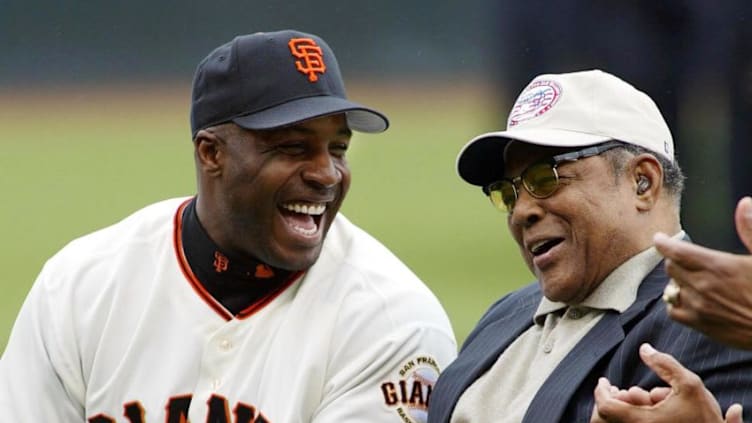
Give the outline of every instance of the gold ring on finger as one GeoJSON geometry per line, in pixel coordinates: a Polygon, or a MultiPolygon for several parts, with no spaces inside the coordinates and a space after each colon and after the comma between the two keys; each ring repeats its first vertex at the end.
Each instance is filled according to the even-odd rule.
{"type": "Polygon", "coordinates": [[[665,303],[675,307],[679,306],[680,300],[680,287],[672,280],[666,285],[662,298],[665,303]]]}

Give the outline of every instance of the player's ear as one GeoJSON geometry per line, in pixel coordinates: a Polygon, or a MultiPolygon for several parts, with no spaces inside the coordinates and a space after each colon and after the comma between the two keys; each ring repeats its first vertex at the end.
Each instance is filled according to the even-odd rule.
{"type": "Polygon", "coordinates": [[[210,130],[202,129],[197,134],[193,141],[194,143],[196,164],[199,170],[208,175],[216,175],[221,173],[221,152],[223,148],[224,141],[210,130]]]}

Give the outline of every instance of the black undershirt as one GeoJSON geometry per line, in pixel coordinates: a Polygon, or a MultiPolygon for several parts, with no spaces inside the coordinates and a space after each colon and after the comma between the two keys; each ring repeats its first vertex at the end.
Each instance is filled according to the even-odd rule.
{"type": "Polygon", "coordinates": [[[195,209],[196,198],[194,197],[183,211],[183,224],[181,234],[185,256],[191,269],[205,289],[221,304],[234,315],[241,312],[284,285],[295,272],[274,268],[254,258],[246,257],[239,257],[223,251],[214,243],[205,231],[198,219],[195,209]]]}

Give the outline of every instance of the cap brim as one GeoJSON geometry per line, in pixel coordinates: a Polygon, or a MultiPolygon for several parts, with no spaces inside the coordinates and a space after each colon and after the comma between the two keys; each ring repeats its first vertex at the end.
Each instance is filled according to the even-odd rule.
{"type": "Polygon", "coordinates": [[[459,176],[470,184],[483,187],[504,177],[504,151],[510,142],[515,141],[544,146],[561,147],[574,147],[594,145],[611,139],[611,137],[564,130],[538,129],[530,129],[528,130],[498,131],[482,134],[469,141],[462,149],[458,155],[456,165],[459,176]]]}
{"type": "Polygon", "coordinates": [[[382,132],[388,128],[389,122],[386,116],[377,111],[342,98],[329,96],[318,96],[298,99],[248,115],[233,118],[232,121],[242,127],[249,129],[273,129],[291,125],[314,118],[345,112],[349,128],[356,131],[367,133],[377,133],[382,132]]]}

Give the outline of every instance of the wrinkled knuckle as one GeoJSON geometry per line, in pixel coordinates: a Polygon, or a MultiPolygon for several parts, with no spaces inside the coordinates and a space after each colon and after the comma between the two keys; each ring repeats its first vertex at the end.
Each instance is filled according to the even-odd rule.
{"type": "MultiPolygon", "coordinates": [[[[697,310],[707,310],[711,305],[709,301],[703,296],[697,296],[699,297],[693,299],[693,307],[697,310]]],[[[701,313],[697,317],[701,319],[703,318],[703,314],[701,313]]]]}
{"type": "Polygon", "coordinates": [[[701,276],[697,277],[692,281],[692,285],[694,289],[700,292],[705,292],[712,284],[708,275],[703,273],[701,276]]]}

